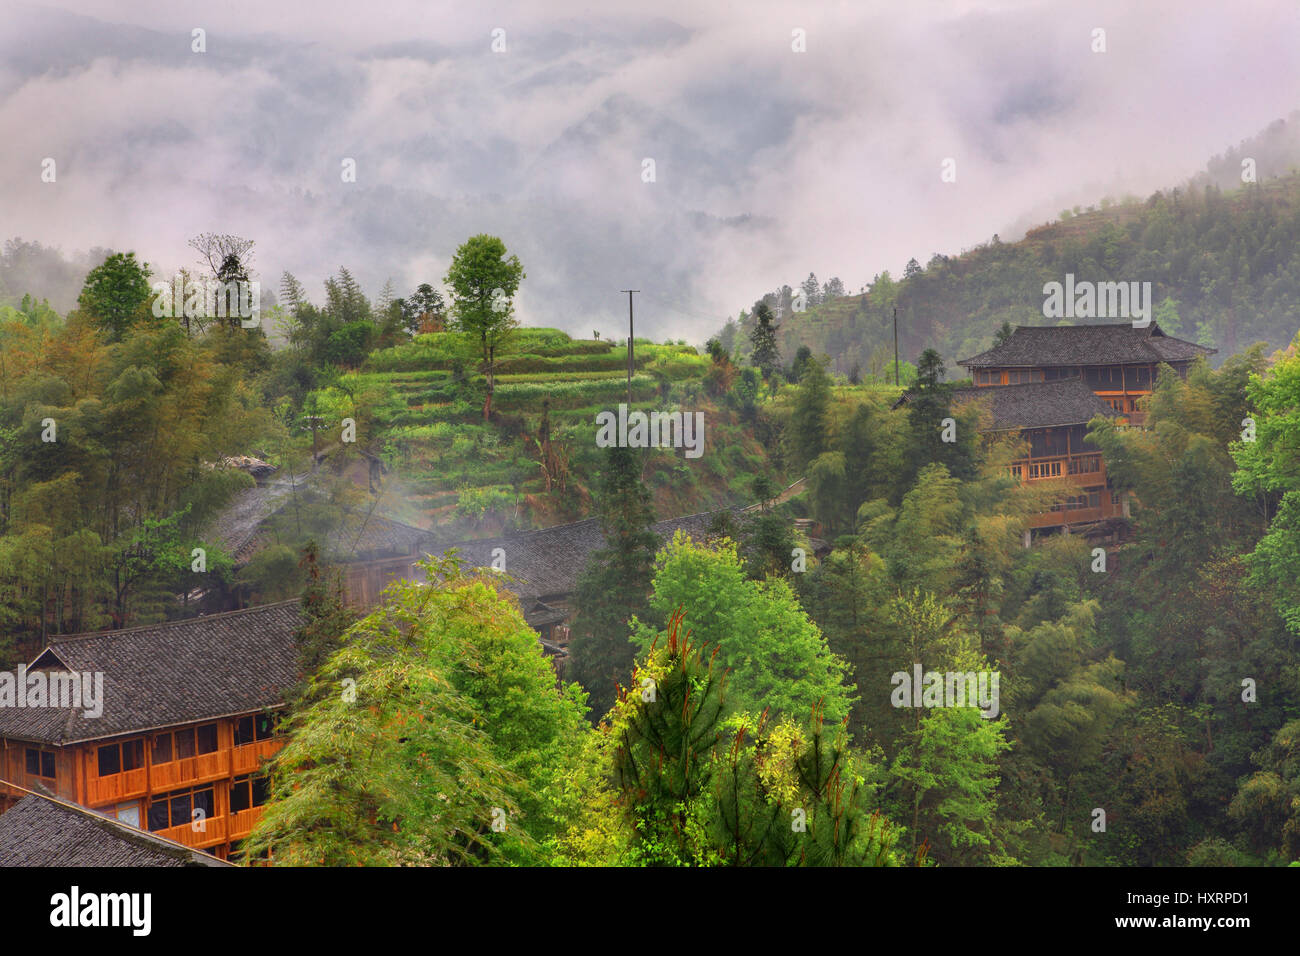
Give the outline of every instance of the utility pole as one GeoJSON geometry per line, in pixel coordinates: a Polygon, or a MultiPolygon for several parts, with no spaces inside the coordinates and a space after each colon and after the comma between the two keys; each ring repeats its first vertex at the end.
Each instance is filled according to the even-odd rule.
{"type": "Polygon", "coordinates": [[[641,290],[620,290],[627,293],[629,297],[629,331],[627,351],[627,369],[628,407],[630,415],[632,404],[632,381],[634,364],[633,345],[633,294],[641,290]]]}
{"type": "Polygon", "coordinates": [[[896,388],[900,385],[899,378],[898,339],[897,311],[896,305],[893,309],[894,339],[895,370],[896,388]]]}

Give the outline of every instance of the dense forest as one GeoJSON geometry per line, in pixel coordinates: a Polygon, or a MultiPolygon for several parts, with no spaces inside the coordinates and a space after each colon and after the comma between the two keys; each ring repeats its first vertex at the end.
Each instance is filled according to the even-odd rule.
{"type": "MultiPolygon", "coordinates": [[[[51,636],[194,615],[207,595],[238,587],[247,602],[302,596],[303,678],[284,725],[289,741],[269,765],[272,800],[243,852],[278,864],[753,865],[1283,865],[1300,860],[1300,280],[1300,178],[1275,178],[1229,192],[1212,182],[1069,216],[1024,238],[879,276],[857,297],[818,279],[764,297],[703,347],[637,341],[632,381],[620,343],[518,326],[510,303],[527,274],[499,238],[479,234],[461,244],[441,285],[368,297],[345,268],[328,281],[319,304],[287,273],[259,325],[163,307],[150,267],[130,253],[106,253],[84,274],[75,306],[62,311],[14,286],[45,253],[20,242],[5,247],[0,354],[0,664],[16,664],[51,636]],[[1027,519],[1059,497],[1013,478],[1014,440],[981,438],[976,409],[953,404],[948,365],[989,345],[1003,324],[1042,324],[1041,285],[1063,274],[1154,282],[1160,328],[1220,349],[1183,378],[1165,367],[1138,429],[1094,418],[1089,435],[1134,506],[1124,542],[1099,549],[1069,533],[1022,543],[1027,519]],[[598,516],[606,545],[586,562],[575,595],[572,658],[559,680],[504,581],[445,557],[427,562],[428,585],[399,580],[371,610],[347,609],[331,567],[316,560],[321,533],[345,514],[374,509],[384,493],[392,510],[449,541],[598,516]],[[240,572],[203,529],[253,478],[234,464],[244,456],[322,479],[294,533],[240,572]],[[711,433],[697,463],[664,449],[598,448],[593,416],[631,394],[634,407],[704,410],[711,433]],[[997,676],[990,708],[899,705],[900,676],[924,670],[997,676]],[[657,541],[655,519],[713,511],[709,533],[657,541]],[[890,382],[885,347],[897,306],[908,402],[890,382]],[[351,480],[359,461],[380,462],[387,493],[351,480]]],[[[194,240],[212,281],[250,281],[253,242],[208,234],[194,240]]]]}

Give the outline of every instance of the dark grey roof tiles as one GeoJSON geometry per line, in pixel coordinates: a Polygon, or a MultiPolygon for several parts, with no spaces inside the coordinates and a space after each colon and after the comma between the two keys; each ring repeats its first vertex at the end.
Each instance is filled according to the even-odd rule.
{"type": "Polygon", "coordinates": [[[975,400],[988,401],[992,414],[992,422],[988,429],[994,431],[1085,424],[1095,416],[1116,417],[1117,412],[1077,378],[1057,381],[1001,386],[958,388],[953,393],[953,404],[975,400]]]}
{"type": "Polygon", "coordinates": [[[1146,328],[1134,328],[1131,323],[1063,326],[1017,327],[1006,343],[972,357],[958,361],[958,365],[970,368],[999,367],[1040,367],[1167,363],[1190,361],[1201,355],[1212,354],[1218,350],[1167,336],[1154,321],[1146,328]]]}
{"type": "Polygon", "coordinates": [[[84,809],[32,794],[24,798],[0,817],[0,866],[33,867],[60,866],[91,867],[180,867],[193,865],[223,867],[229,865],[215,858],[84,809]]]}
{"type": "Polygon", "coordinates": [[[0,707],[0,737],[64,744],[119,735],[257,710],[283,704],[285,692],[299,677],[294,634],[303,622],[297,600],[254,608],[156,625],[53,640],[32,665],[50,665],[83,673],[103,672],[103,713],[97,718],[84,716],[84,709],[0,707]]]}

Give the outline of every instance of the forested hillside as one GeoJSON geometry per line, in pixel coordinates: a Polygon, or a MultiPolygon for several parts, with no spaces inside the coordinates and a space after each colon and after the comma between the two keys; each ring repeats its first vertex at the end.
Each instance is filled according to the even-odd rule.
{"type": "MultiPolygon", "coordinates": [[[[1097,206],[1062,211],[1060,220],[1030,229],[1020,242],[1003,242],[995,235],[986,243],[958,254],[934,253],[924,265],[914,258],[899,277],[880,272],[859,295],[844,295],[828,289],[785,287],[764,297],[777,316],[780,352],[790,357],[803,345],[815,355],[832,356],[834,371],[866,375],[892,371],[894,313],[897,309],[899,352],[905,359],[933,346],[951,363],[989,348],[1001,326],[1056,324],[1043,315],[1044,285],[1072,274],[1080,281],[1151,282],[1154,317],[1167,333],[1211,346],[1227,356],[1260,340],[1276,348],[1288,345],[1300,320],[1300,176],[1292,170],[1300,163],[1299,121],[1279,122],[1210,163],[1207,172],[1180,187],[1163,190],[1144,198],[1102,199],[1097,206]],[[1244,159],[1251,159],[1254,182],[1242,184],[1244,159]],[[800,311],[796,298],[802,290],[805,300],[800,311]]],[[[748,355],[752,316],[744,313],[720,332],[722,343],[741,357],[748,355]]]]}

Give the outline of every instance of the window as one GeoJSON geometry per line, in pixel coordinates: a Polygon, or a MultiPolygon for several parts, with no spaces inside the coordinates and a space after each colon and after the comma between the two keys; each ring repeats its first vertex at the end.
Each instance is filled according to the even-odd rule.
{"type": "Polygon", "coordinates": [[[179,759],[191,758],[195,756],[195,737],[194,730],[191,728],[184,730],[176,731],[174,735],[176,758],[179,759]]]}
{"type": "Polygon", "coordinates": [[[55,754],[50,751],[45,751],[32,748],[26,748],[25,755],[25,769],[28,774],[50,779],[54,779],[56,775],[55,764],[55,754]]]}
{"type": "Polygon", "coordinates": [[[271,738],[275,731],[275,722],[272,714],[258,714],[240,718],[236,723],[234,735],[234,742],[236,747],[271,738]]]}
{"type": "Polygon", "coordinates": [[[1044,462],[1031,462],[1029,465],[1029,479],[1047,478],[1060,476],[1062,472],[1061,467],[1061,462],[1057,460],[1044,462]]]}
{"type": "Polygon", "coordinates": [[[172,736],[169,732],[165,734],[159,734],[154,737],[152,760],[153,764],[160,764],[172,761],[172,736]]]}
{"type": "Polygon", "coordinates": [[[230,789],[230,810],[232,814],[244,811],[251,807],[251,800],[249,780],[244,778],[232,782],[230,789]]]}
{"type": "MultiPolygon", "coordinates": [[[[114,810],[114,815],[117,820],[127,823],[132,826],[139,828],[140,824],[140,807],[138,801],[131,801],[126,803],[118,804],[114,810]]],[[[106,813],[109,811],[99,811],[106,813]]]]}
{"type": "Polygon", "coordinates": [[[144,766],[144,739],[137,739],[122,743],[122,765],[124,770],[129,771],[139,769],[144,766]]]}
{"type": "Polygon", "coordinates": [[[218,748],[217,741],[217,724],[202,725],[194,730],[197,744],[197,753],[201,755],[215,752],[218,748]]]}
{"type": "Polygon", "coordinates": [[[144,742],[141,738],[117,744],[104,745],[97,749],[98,776],[105,777],[124,771],[141,769],[144,765],[144,742]]]}
{"type": "Polygon", "coordinates": [[[1068,465],[1068,473],[1072,475],[1077,474],[1087,474],[1099,472],[1101,468],[1101,461],[1099,457],[1095,456],[1090,456],[1079,458],[1070,458],[1068,465]]]}
{"type": "Polygon", "coordinates": [[[98,747],[98,776],[103,777],[113,775],[121,772],[121,764],[120,745],[115,744],[98,747]]]}
{"type": "Polygon", "coordinates": [[[267,780],[264,775],[239,777],[231,784],[230,797],[230,813],[234,813],[260,806],[266,803],[269,789],[267,780]]]}
{"type": "Polygon", "coordinates": [[[1043,380],[1043,374],[1041,370],[1035,369],[1010,369],[1007,373],[1007,384],[1018,384],[1034,382],[1043,380]]]}
{"type": "Polygon", "coordinates": [[[202,788],[171,792],[155,798],[151,804],[148,813],[148,825],[151,832],[188,824],[194,821],[193,810],[200,810],[203,814],[202,819],[211,819],[215,814],[214,791],[210,785],[202,788]]]}
{"type": "Polygon", "coordinates": [[[1110,498],[1112,505],[1117,505],[1121,504],[1121,494],[1117,492],[1111,491],[1110,498]]]}

